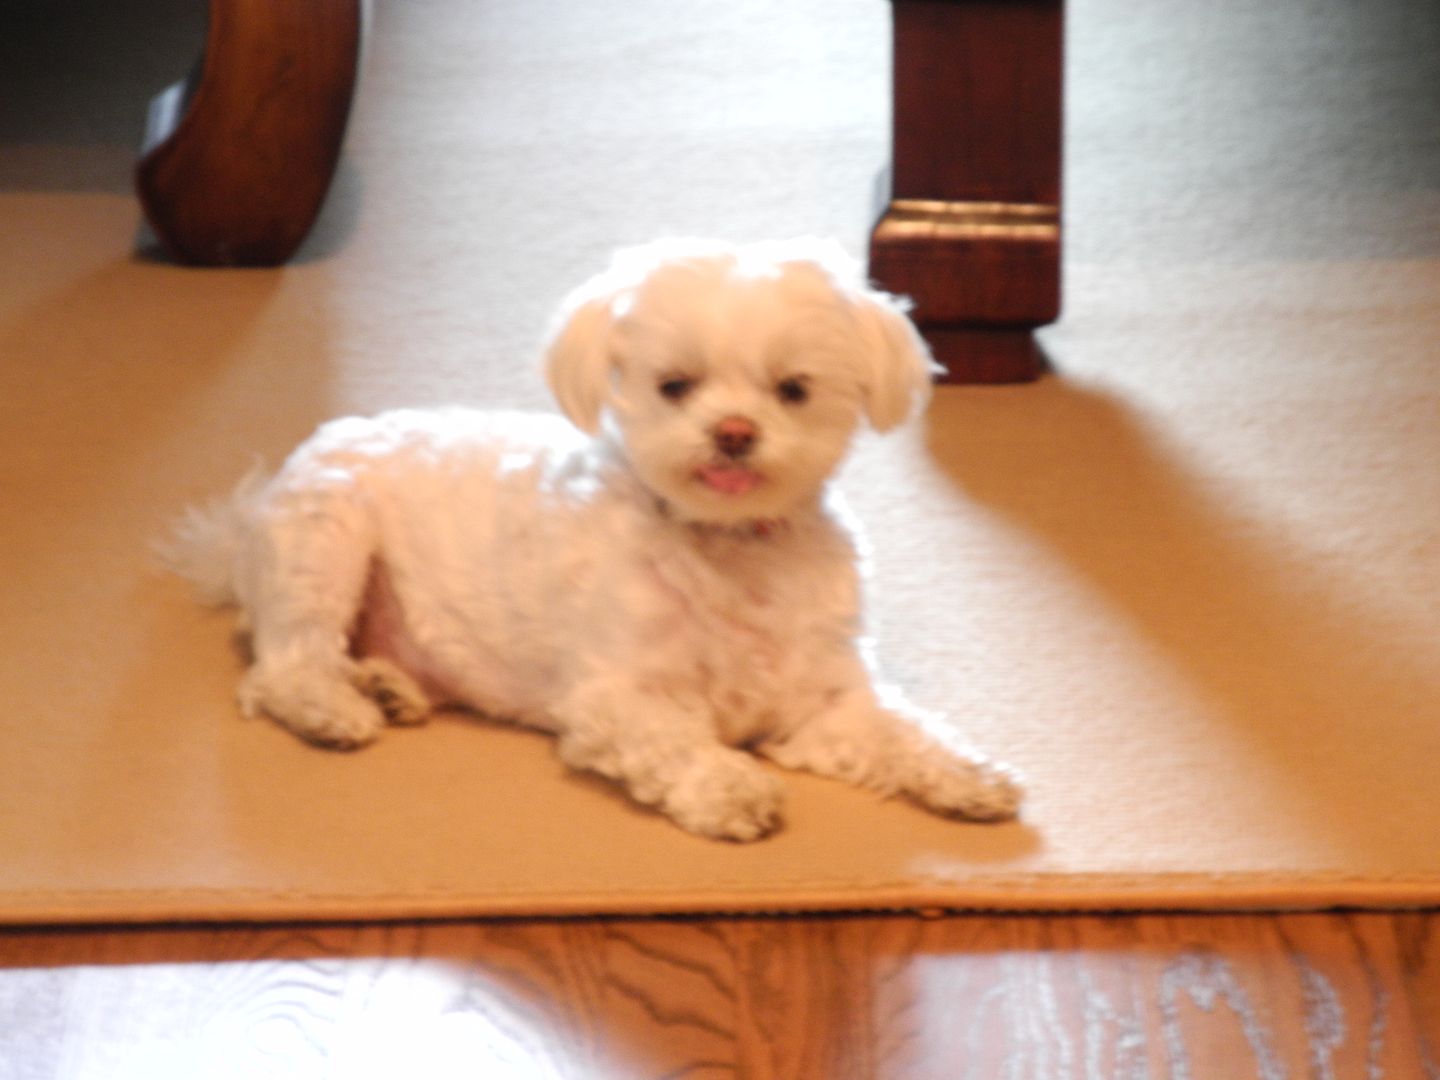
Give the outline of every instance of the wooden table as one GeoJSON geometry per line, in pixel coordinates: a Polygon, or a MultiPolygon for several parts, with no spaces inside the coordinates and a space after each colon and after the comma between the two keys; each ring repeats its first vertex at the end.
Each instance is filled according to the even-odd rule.
{"type": "Polygon", "coordinates": [[[168,255],[182,263],[205,266],[272,266],[288,262],[309,232],[321,208],[336,167],[356,81],[361,32],[361,0],[211,0],[204,54],[191,77],[164,92],[152,102],[143,153],[136,170],[136,189],[152,231],[168,255]]]}
{"type": "Polygon", "coordinates": [[[1060,316],[1063,3],[1059,0],[892,0],[894,32],[892,164],[870,250],[871,275],[886,289],[915,299],[913,316],[954,382],[1016,382],[1035,378],[1045,368],[1033,331],[1060,316]]]}
{"type": "MultiPolygon", "coordinates": [[[[1062,0],[892,0],[894,28],[893,153],[870,249],[870,273],[882,286],[915,299],[915,318],[953,382],[1009,382],[1033,379],[1045,368],[1033,332],[1059,315],[1063,14],[1062,0]]],[[[279,265],[292,257],[317,217],[335,170],[355,85],[361,30],[361,0],[212,0],[204,55],[190,78],[155,99],[135,181],[150,226],[171,258],[194,265],[279,265]]]]}

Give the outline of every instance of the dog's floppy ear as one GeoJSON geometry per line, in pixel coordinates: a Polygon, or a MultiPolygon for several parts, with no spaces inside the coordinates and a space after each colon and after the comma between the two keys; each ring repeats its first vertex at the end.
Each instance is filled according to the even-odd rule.
{"type": "Polygon", "coordinates": [[[797,261],[821,272],[830,289],[840,297],[852,316],[861,351],[856,361],[866,413],[873,429],[883,432],[899,425],[928,400],[933,376],[945,370],[934,363],[929,349],[908,316],[909,300],[871,287],[862,264],[834,240],[802,237],[776,245],[779,261],[797,261]]]}
{"type": "Polygon", "coordinates": [[[615,308],[620,301],[609,281],[598,278],[575,290],[564,304],[546,351],[545,371],[548,384],[561,409],[576,426],[591,434],[598,430],[602,411],[610,395],[614,365],[612,341],[616,318],[615,308]]]}
{"type": "Polygon", "coordinates": [[[861,263],[834,240],[802,237],[772,245],[756,245],[778,261],[805,264],[822,275],[829,288],[842,299],[854,320],[861,352],[856,359],[866,413],[873,429],[884,432],[900,424],[928,400],[932,378],[945,370],[933,362],[930,350],[907,315],[909,300],[870,287],[861,263]]]}
{"type": "Polygon", "coordinates": [[[929,348],[908,316],[908,301],[862,284],[851,292],[851,302],[867,354],[861,358],[862,385],[866,412],[873,429],[884,432],[901,424],[928,401],[933,377],[945,370],[934,362],[929,348]]]}

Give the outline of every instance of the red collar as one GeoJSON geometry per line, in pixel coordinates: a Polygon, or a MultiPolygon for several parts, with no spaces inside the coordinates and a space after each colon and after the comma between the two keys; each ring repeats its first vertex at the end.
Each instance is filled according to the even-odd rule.
{"type": "Polygon", "coordinates": [[[788,530],[790,526],[790,520],[782,518],[764,518],[738,522],[733,524],[723,524],[704,522],[686,522],[676,519],[668,502],[662,498],[656,497],[656,503],[661,516],[701,532],[725,535],[740,539],[752,538],[759,539],[768,539],[788,530]]]}

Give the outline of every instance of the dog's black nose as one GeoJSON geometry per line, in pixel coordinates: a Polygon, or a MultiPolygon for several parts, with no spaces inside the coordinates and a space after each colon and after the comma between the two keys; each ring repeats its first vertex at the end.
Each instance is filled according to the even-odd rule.
{"type": "Polygon", "coordinates": [[[712,433],[717,448],[727,457],[738,458],[745,456],[752,450],[759,437],[759,430],[752,421],[744,417],[732,416],[721,420],[715,426],[712,433]]]}

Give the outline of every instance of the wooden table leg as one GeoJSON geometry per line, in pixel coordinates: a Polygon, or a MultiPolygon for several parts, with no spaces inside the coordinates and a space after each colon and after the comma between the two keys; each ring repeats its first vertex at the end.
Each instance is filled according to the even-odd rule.
{"type": "Polygon", "coordinates": [[[870,274],[882,288],[912,297],[916,321],[953,382],[1015,382],[1036,378],[1043,366],[1032,332],[1059,316],[1063,18],[1063,0],[893,0],[894,34],[893,157],[886,202],[871,238],[870,274]]]}
{"type": "Polygon", "coordinates": [[[356,80],[361,24],[360,0],[211,0],[205,52],[194,77],[163,92],[151,105],[144,150],[136,171],[136,188],[150,226],[167,252],[181,262],[200,265],[279,265],[289,259],[307,235],[321,207],[336,166],[356,80]]]}

